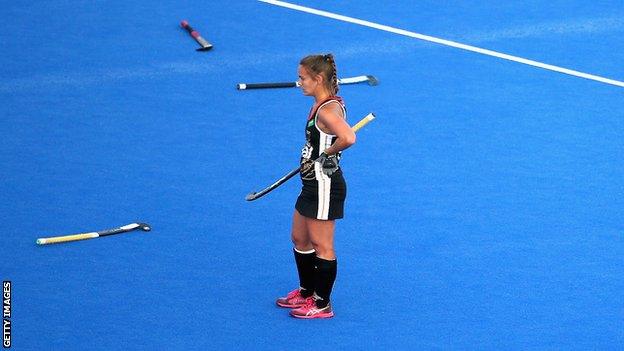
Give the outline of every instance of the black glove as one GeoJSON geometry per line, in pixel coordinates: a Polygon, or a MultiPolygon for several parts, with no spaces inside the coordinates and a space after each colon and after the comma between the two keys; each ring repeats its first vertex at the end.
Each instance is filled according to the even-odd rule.
{"type": "Polygon", "coordinates": [[[321,153],[320,157],[314,162],[317,162],[321,164],[322,168],[322,172],[329,177],[331,177],[338,169],[338,161],[336,155],[333,155],[329,156],[324,153],[321,153]]]}

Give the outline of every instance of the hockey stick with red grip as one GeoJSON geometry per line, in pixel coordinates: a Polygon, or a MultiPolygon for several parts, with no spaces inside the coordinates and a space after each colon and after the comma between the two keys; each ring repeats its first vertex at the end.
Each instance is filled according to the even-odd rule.
{"type": "Polygon", "coordinates": [[[201,45],[201,48],[196,49],[196,51],[207,51],[211,49],[213,47],[211,43],[210,43],[206,40],[194,29],[189,25],[188,21],[184,20],[182,21],[181,22],[181,27],[187,30],[190,35],[201,45]]]}

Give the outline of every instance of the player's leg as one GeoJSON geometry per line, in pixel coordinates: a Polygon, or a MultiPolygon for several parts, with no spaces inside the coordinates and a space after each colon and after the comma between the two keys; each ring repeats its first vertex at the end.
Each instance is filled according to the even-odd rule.
{"type": "Polygon", "coordinates": [[[302,216],[295,208],[293,215],[292,225],[291,230],[291,239],[293,243],[295,248],[299,251],[309,251],[314,249],[309,236],[307,227],[306,222],[306,217],[302,216]]]}
{"type": "Polygon", "coordinates": [[[315,281],[314,288],[315,296],[314,303],[291,311],[292,316],[300,318],[328,318],[334,316],[330,303],[330,297],[337,271],[337,262],[333,244],[334,238],[335,221],[331,220],[320,220],[309,218],[305,218],[308,233],[313,246],[316,252],[315,265],[315,281]]]}
{"type": "Polygon", "coordinates": [[[304,218],[307,230],[310,239],[311,245],[316,252],[317,257],[328,260],[335,260],[336,257],[334,249],[334,242],[335,220],[321,220],[310,218],[304,218]]]}
{"type": "Polygon", "coordinates": [[[314,292],[314,288],[315,274],[314,269],[316,254],[316,252],[312,244],[306,222],[306,217],[302,216],[296,209],[293,215],[293,222],[291,235],[294,246],[294,252],[300,283],[300,287],[302,288],[301,295],[305,298],[312,296],[314,292]]]}
{"type": "Polygon", "coordinates": [[[306,299],[312,296],[314,292],[314,278],[315,274],[314,267],[316,260],[315,251],[311,243],[307,230],[305,219],[296,209],[293,215],[293,219],[291,231],[291,239],[294,245],[293,251],[298,273],[300,287],[292,291],[285,296],[276,300],[277,305],[281,307],[292,308],[300,307],[306,304],[306,299]]]}
{"type": "Polygon", "coordinates": [[[320,299],[317,299],[317,307],[326,307],[329,303],[331,293],[336,276],[337,270],[337,265],[336,256],[334,248],[334,242],[335,220],[321,220],[306,218],[306,222],[311,241],[316,253],[316,260],[315,264],[316,270],[315,292],[320,299]]]}

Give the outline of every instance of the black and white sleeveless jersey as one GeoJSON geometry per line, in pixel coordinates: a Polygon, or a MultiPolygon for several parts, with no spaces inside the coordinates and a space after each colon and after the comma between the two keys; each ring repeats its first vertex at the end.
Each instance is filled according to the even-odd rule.
{"type": "MultiPolygon", "coordinates": [[[[346,109],[341,97],[335,96],[329,98],[322,103],[314,110],[310,114],[305,128],[306,142],[302,150],[301,159],[300,175],[303,180],[314,180],[325,175],[321,173],[320,164],[313,162],[318,158],[321,153],[335,142],[337,137],[334,135],[324,133],[317,125],[318,111],[325,105],[333,103],[338,103],[342,109],[343,115],[346,121],[346,109]]],[[[341,151],[336,155],[338,161],[341,156],[341,151]]]]}

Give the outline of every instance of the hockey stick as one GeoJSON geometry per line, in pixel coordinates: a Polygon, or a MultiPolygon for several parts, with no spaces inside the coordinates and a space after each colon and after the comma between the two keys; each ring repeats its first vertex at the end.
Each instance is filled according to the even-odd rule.
{"type": "MultiPolygon", "coordinates": [[[[299,173],[300,169],[301,168],[297,167],[281,178],[266,188],[258,192],[254,192],[250,193],[245,197],[246,201],[252,201],[257,199],[265,195],[281,185],[298,173],[299,173]]],[[[362,119],[352,127],[352,131],[356,132],[371,121],[376,117],[374,113],[370,113],[362,119]]]]}
{"type": "Polygon", "coordinates": [[[52,237],[43,238],[39,238],[35,241],[38,245],[42,245],[66,242],[90,239],[105,236],[117,234],[124,233],[138,229],[145,231],[150,231],[151,229],[150,225],[146,223],[132,223],[127,225],[116,228],[104,230],[96,232],[92,232],[69,235],[52,237]]]}
{"type": "Polygon", "coordinates": [[[184,20],[182,21],[181,22],[181,27],[187,30],[188,33],[199,43],[201,47],[195,50],[198,51],[207,51],[213,48],[212,44],[202,37],[199,32],[198,32],[189,25],[188,21],[184,20]]]}
{"type": "MultiPolygon", "coordinates": [[[[298,82],[279,82],[277,83],[248,83],[250,84],[243,83],[237,84],[237,89],[240,90],[256,89],[271,88],[285,88],[296,87],[300,86],[298,82]]],[[[366,82],[370,85],[374,86],[379,84],[378,80],[372,75],[363,75],[354,77],[338,79],[338,83],[342,85],[349,84],[354,84],[366,82]]]]}

